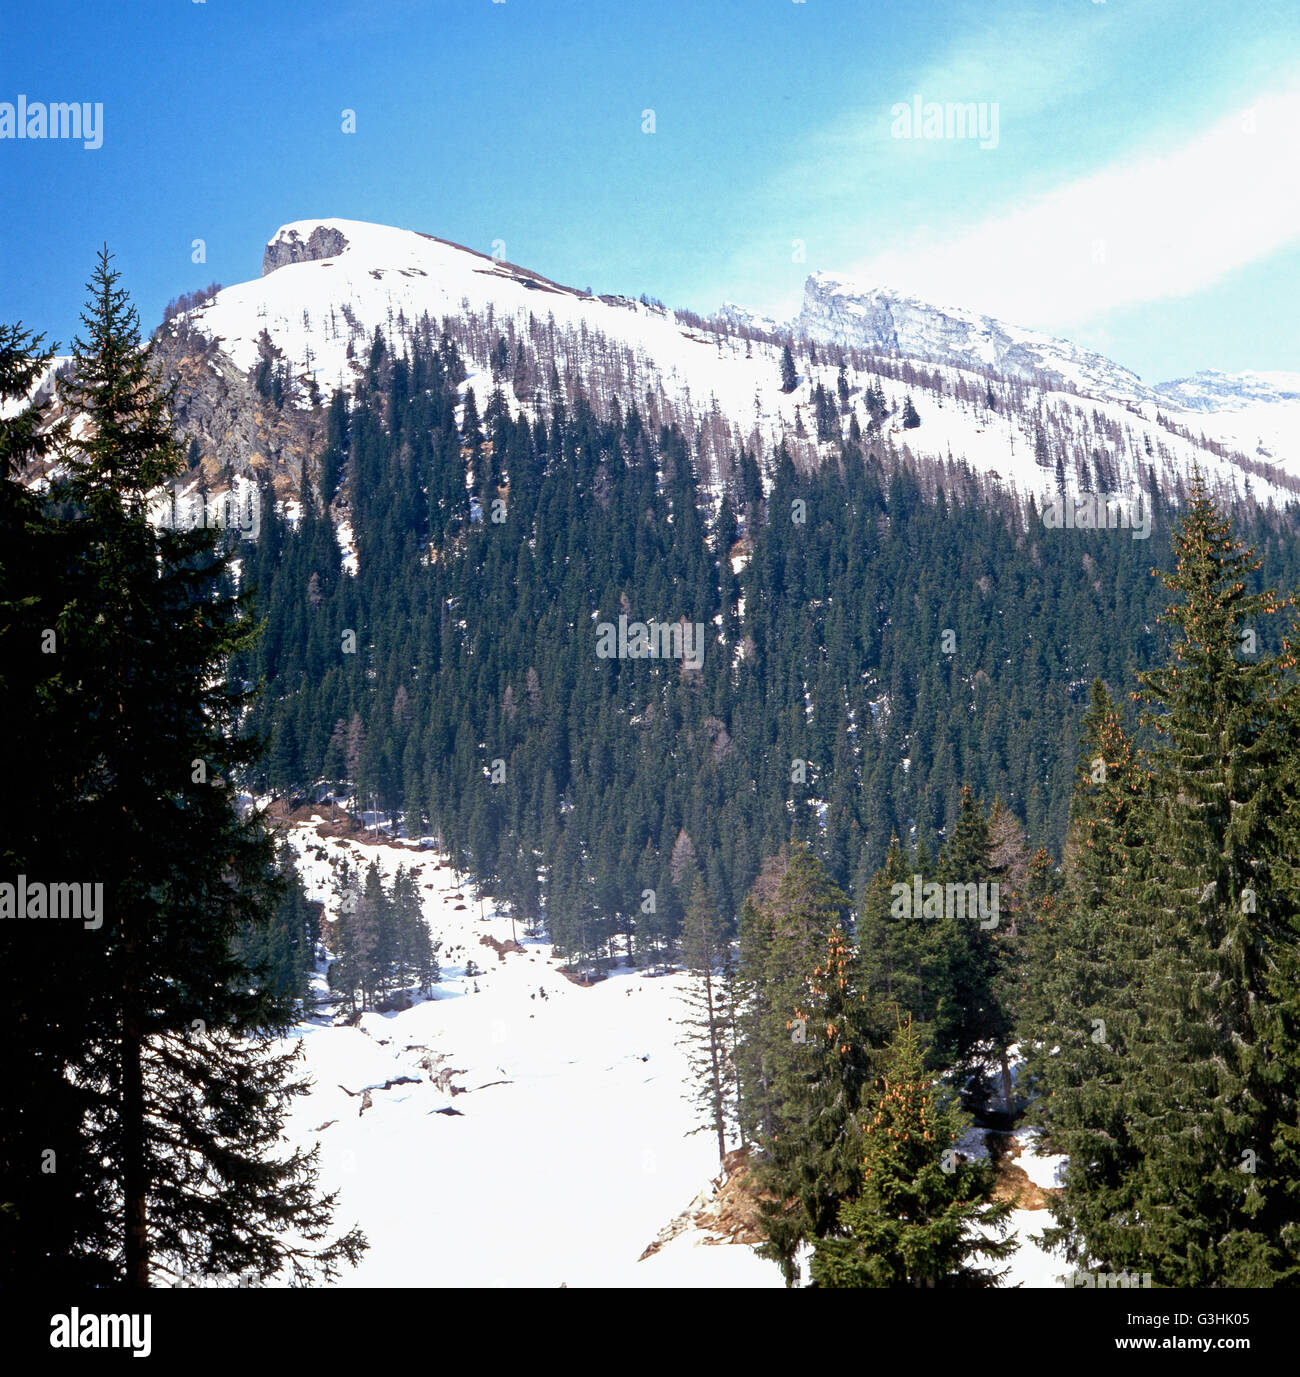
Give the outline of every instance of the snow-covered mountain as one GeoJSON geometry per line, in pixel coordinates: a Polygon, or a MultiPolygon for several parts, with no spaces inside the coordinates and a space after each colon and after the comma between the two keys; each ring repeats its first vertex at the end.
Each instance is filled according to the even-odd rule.
{"type": "Polygon", "coordinates": [[[941,308],[882,289],[865,290],[825,273],[809,278],[800,317],[787,327],[731,304],[711,320],[629,297],[588,295],[510,262],[422,233],[349,220],[323,219],[287,223],[266,244],[261,278],[232,286],[163,325],[159,345],[180,386],[178,419],[198,440],[209,476],[268,465],[287,491],[321,446],[316,402],[362,377],[376,330],[401,355],[418,333],[455,340],[480,403],[496,387],[509,406],[541,414],[580,395],[602,415],[635,403],[656,424],[677,423],[695,439],[704,486],[717,496],[743,447],[768,460],[783,442],[801,468],[819,464],[835,451],[836,439],[817,439],[817,408],[829,406],[840,435],[859,429],[866,447],[939,468],[967,464],[988,486],[1039,499],[1085,489],[1131,493],[1154,478],[1173,494],[1197,464],[1224,496],[1290,503],[1300,495],[1300,429],[1260,430],[1260,407],[1274,420],[1299,408],[1275,380],[1273,401],[1242,390],[1212,414],[1203,409],[1209,389],[1149,388],[1132,372],[1095,353],[958,308],[941,308]],[[284,404],[273,409],[248,381],[268,361],[287,379],[284,404]],[[780,354],[785,342],[792,346],[799,378],[790,392],[781,387],[780,354]],[[866,399],[879,387],[886,412],[873,420],[866,399]],[[921,425],[904,428],[902,414],[910,395],[921,425]]]}
{"type": "Polygon", "coordinates": [[[1183,409],[1208,412],[1235,411],[1263,404],[1300,403],[1300,373],[1248,371],[1232,374],[1206,369],[1186,378],[1178,379],[1158,385],[1156,391],[1183,409]]]}
{"type": "Polygon", "coordinates": [[[1297,473],[1300,453],[1300,373],[1249,371],[1230,375],[1212,370],[1159,385],[1158,390],[1170,403],[1196,415],[1186,424],[1217,444],[1297,473]]]}
{"type": "Polygon", "coordinates": [[[882,287],[864,288],[847,279],[820,271],[807,278],[801,311],[791,326],[801,337],[863,350],[951,364],[958,367],[983,366],[1003,376],[1039,381],[1092,396],[1134,402],[1160,401],[1158,393],[1144,385],[1137,375],[1103,356],[1049,336],[958,307],[941,307],[882,287]]]}

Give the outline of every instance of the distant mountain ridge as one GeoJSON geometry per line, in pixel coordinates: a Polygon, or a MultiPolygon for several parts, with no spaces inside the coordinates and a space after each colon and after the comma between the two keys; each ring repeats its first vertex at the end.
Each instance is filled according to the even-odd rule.
{"type": "Polygon", "coordinates": [[[1300,373],[1247,371],[1234,374],[1205,369],[1188,377],[1160,384],[1157,390],[1164,396],[1186,409],[1209,412],[1240,409],[1252,404],[1300,403],[1300,373]]]}
{"type": "Polygon", "coordinates": [[[791,324],[792,331],[804,338],[943,363],[987,368],[1003,375],[1031,380],[1045,378],[1089,395],[1128,401],[1160,402],[1159,391],[1146,386],[1136,374],[1105,357],[1043,333],[1008,324],[993,317],[961,308],[942,307],[884,287],[864,289],[846,278],[819,271],[806,280],[801,311],[791,324]]]}

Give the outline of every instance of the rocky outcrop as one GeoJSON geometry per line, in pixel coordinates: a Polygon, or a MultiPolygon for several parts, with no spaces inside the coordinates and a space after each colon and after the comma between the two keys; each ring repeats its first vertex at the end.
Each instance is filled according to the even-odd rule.
{"type": "Polygon", "coordinates": [[[719,1174],[695,1198],[686,1209],[667,1224],[641,1254],[638,1262],[656,1254],[668,1243],[683,1233],[693,1232],[703,1235],[698,1241],[705,1245],[742,1244],[753,1246],[762,1242],[766,1236],[763,1226],[762,1203],[774,1199],[770,1194],[759,1190],[753,1177],[745,1150],[736,1149],[728,1152],[723,1159],[719,1174]]]}
{"type": "Polygon", "coordinates": [[[168,382],[174,384],[173,413],[178,435],[197,442],[201,470],[209,483],[219,482],[222,473],[269,478],[278,496],[291,496],[295,491],[305,460],[309,476],[314,475],[323,440],[323,423],[319,410],[287,404],[278,409],[213,341],[189,329],[183,317],[165,324],[156,336],[155,351],[168,382]]]}
{"type": "Polygon", "coordinates": [[[265,248],[261,276],[266,276],[277,269],[290,264],[336,257],[349,246],[345,235],[335,227],[323,224],[315,226],[305,241],[293,226],[283,227],[265,248]]]}
{"type": "Polygon", "coordinates": [[[830,274],[819,272],[806,279],[802,308],[792,325],[797,334],[815,341],[957,366],[990,369],[999,374],[1080,391],[1086,395],[1132,402],[1158,400],[1157,394],[1129,370],[1100,355],[1042,333],[1011,325],[989,316],[959,308],[946,308],[885,288],[866,288],[830,274]]]}

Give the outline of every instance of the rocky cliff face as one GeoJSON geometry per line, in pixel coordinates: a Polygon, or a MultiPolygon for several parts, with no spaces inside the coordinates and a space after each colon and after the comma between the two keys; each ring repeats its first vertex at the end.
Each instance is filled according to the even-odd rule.
{"type": "Polygon", "coordinates": [[[960,308],[944,308],[885,288],[864,288],[848,280],[820,272],[807,278],[801,312],[792,324],[796,333],[811,340],[959,366],[980,366],[1008,376],[1032,380],[1043,378],[1056,386],[1075,387],[1089,395],[1135,402],[1157,402],[1157,394],[1141,382],[1137,375],[1101,355],[1081,349],[1069,343],[960,308]]]}
{"type": "Polygon", "coordinates": [[[269,478],[279,496],[293,495],[304,460],[311,473],[323,441],[323,420],[318,412],[286,406],[279,409],[257,391],[250,376],[241,370],[211,341],[186,328],[183,319],[166,324],[156,337],[156,355],[169,381],[175,383],[173,410],[178,434],[198,442],[201,472],[214,490],[221,489],[223,474],[269,478]]]}
{"type": "Polygon", "coordinates": [[[348,239],[337,227],[326,225],[317,225],[305,241],[294,226],[285,226],[265,248],[261,273],[263,277],[281,267],[295,263],[327,259],[341,254],[348,246],[348,239]]]}

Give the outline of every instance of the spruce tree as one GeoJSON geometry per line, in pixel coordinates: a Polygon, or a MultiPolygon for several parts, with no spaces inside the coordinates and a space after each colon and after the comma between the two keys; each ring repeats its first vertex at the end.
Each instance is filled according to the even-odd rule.
{"type": "Polygon", "coordinates": [[[751,963],[750,989],[760,981],[765,994],[747,1009],[743,1025],[761,1062],[764,1120],[758,1131],[757,1180],[772,1198],[763,1205],[764,1243],[759,1251],[778,1262],[789,1284],[797,1278],[796,1254],[800,1244],[833,1228],[839,1201],[854,1183],[853,1118],[867,1072],[862,1000],[851,983],[850,953],[842,924],[849,905],[806,843],[793,843],[773,893],[762,899],[764,938],[756,944],[751,936],[741,950],[751,963]]]}
{"type": "Polygon", "coordinates": [[[89,1044],[68,1073],[93,1101],[81,1128],[79,1160],[100,1213],[85,1249],[110,1260],[114,1279],[136,1287],[182,1272],[250,1272],[259,1279],[331,1277],[365,1245],[357,1231],[329,1240],[333,1198],[315,1193],[316,1151],[284,1153],[281,1132],[290,1099],[306,1090],[292,1070],[301,1052],[281,1052],[274,1039],[292,1021],[292,1003],[257,979],[233,952],[236,935],[250,923],[267,922],[283,889],[264,817],[236,807],[236,781],[255,759],[258,744],[239,730],[250,697],[224,677],[230,656],[247,648],[256,632],[245,601],[227,595],[226,558],[213,531],[156,529],[147,519],[149,499],[183,464],[149,346],[142,345],[137,318],[104,251],[94,272],[66,400],[85,420],[54,493],[75,554],[60,665],[81,709],[70,747],[83,762],[75,799],[49,823],[66,842],[66,876],[103,885],[98,964],[78,993],[89,1044]]]}
{"type": "Polygon", "coordinates": [[[861,1189],[839,1206],[839,1233],[816,1240],[810,1272],[818,1287],[986,1288],[996,1286],[1005,1274],[980,1259],[999,1262],[1014,1252],[1016,1242],[1006,1238],[1012,1202],[992,1203],[993,1174],[988,1162],[959,1162],[953,1147],[970,1121],[960,1111],[951,1092],[942,1096],[925,1070],[922,1046],[909,1020],[900,1025],[887,1051],[886,1069],[862,1117],[861,1189]]]}
{"type": "Polygon", "coordinates": [[[961,789],[958,816],[951,835],[941,854],[938,871],[945,890],[940,940],[948,952],[947,981],[936,1012],[936,1031],[942,1052],[956,1063],[970,1066],[982,1077],[987,1056],[1002,1057],[1010,1040],[1010,1017],[999,996],[999,939],[1002,923],[1000,880],[996,879],[988,819],[969,785],[961,789]],[[988,917],[972,899],[973,894],[988,894],[988,917]],[[999,886],[995,913],[993,885],[999,886]]]}
{"type": "Polygon", "coordinates": [[[1135,1090],[1130,1049],[1140,1038],[1144,1018],[1139,976],[1152,951],[1151,924],[1136,895],[1138,868],[1148,853],[1140,819],[1147,787],[1146,771],[1103,684],[1094,680],[1080,738],[1062,882],[1058,888],[1043,858],[1036,860],[1030,885],[1032,913],[1026,924],[1025,974],[1017,1006],[1019,1036],[1026,1062],[1022,1083],[1033,1100],[1029,1112],[1049,1149],[1069,1157],[1063,1188],[1048,1201],[1056,1222],[1043,1235],[1072,1261],[1104,1261],[1116,1270],[1136,1264],[1133,1184],[1141,1169],[1141,1155],[1132,1140],[1130,1121],[1135,1090]]]}
{"type": "MultiPolygon", "coordinates": [[[[75,596],[70,577],[74,548],[67,527],[30,483],[33,468],[54,458],[68,439],[68,425],[54,422],[52,400],[31,401],[33,390],[52,359],[52,351],[22,326],[0,325],[0,719],[10,724],[5,759],[16,786],[0,793],[0,881],[16,885],[18,875],[39,883],[89,879],[68,873],[75,861],[62,834],[89,768],[73,745],[85,704],[66,672],[65,635],[75,596]]],[[[0,1286],[41,1283],[104,1285],[113,1280],[112,1262],[103,1246],[105,1212],[111,1208],[100,1171],[83,1153],[83,1124],[95,1106],[94,1092],[72,1073],[93,1048],[99,1030],[84,1018],[82,992],[101,976],[100,934],[77,924],[23,921],[22,913],[0,920],[0,1002],[6,1069],[0,1080],[0,1286]]]]}
{"type": "Polygon", "coordinates": [[[787,343],[782,350],[780,369],[781,381],[781,390],[786,393],[792,392],[797,385],[798,377],[796,368],[790,347],[787,343]]]}
{"type": "Polygon", "coordinates": [[[1139,676],[1148,707],[1144,719],[1155,737],[1145,841],[1159,861],[1148,869],[1139,895],[1157,939],[1143,973],[1143,1038],[1132,1050],[1137,1069],[1131,1133],[1145,1163],[1136,1188],[1134,1223],[1140,1222],[1142,1264],[1162,1285],[1272,1286],[1300,1281],[1300,1233],[1295,1152],[1300,1080],[1293,1050],[1300,1021],[1300,895],[1294,886],[1300,843],[1290,787],[1295,777],[1298,694],[1292,647],[1267,655],[1256,648],[1265,621],[1286,605],[1272,590],[1251,588],[1260,560],[1233,537],[1229,521],[1217,513],[1198,472],[1174,542],[1178,565],[1162,582],[1177,598],[1165,614],[1175,633],[1170,664],[1139,676]]]}

